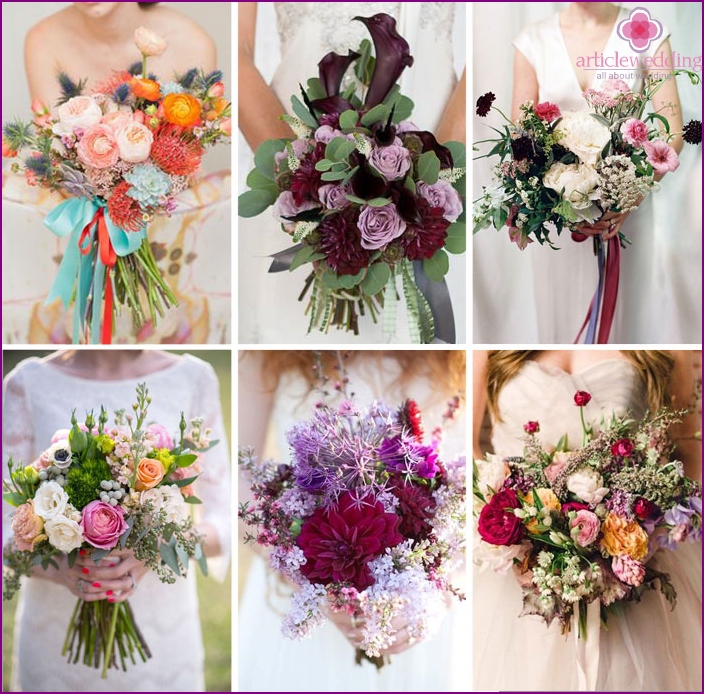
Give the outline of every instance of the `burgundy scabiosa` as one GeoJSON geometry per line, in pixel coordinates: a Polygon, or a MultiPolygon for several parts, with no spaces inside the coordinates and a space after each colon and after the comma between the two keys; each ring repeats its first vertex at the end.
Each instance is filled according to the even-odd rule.
{"type": "Polygon", "coordinates": [[[476,113],[481,117],[486,117],[491,109],[492,105],[496,98],[495,94],[491,92],[487,92],[487,93],[479,97],[476,103],[476,113]]]}
{"type": "Polygon", "coordinates": [[[364,590],[375,583],[368,563],[383,554],[386,549],[397,545],[405,539],[398,530],[400,519],[396,514],[386,512],[381,502],[374,501],[372,497],[357,498],[353,493],[346,492],[333,507],[319,508],[303,524],[296,543],[306,556],[306,563],[301,566],[301,572],[310,582],[325,584],[331,582],[348,583],[358,590],[364,590]]]}

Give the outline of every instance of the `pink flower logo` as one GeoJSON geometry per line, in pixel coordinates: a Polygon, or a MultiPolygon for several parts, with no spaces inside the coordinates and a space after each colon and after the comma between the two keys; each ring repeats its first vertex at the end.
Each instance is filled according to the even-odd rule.
{"type": "Polygon", "coordinates": [[[628,19],[624,20],[618,24],[617,31],[619,37],[624,40],[629,42],[631,49],[637,53],[641,53],[647,51],[651,43],[660,38],[663,34],[663,26],[659,21],[652,19],[649,12],[646,8],[636,7],[631,12],[628,19]]]}

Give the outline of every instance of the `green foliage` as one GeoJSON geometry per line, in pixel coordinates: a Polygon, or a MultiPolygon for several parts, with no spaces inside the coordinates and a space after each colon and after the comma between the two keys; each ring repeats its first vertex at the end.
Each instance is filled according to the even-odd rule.
{"type": "Polygon", "coordinates": [[[437,182],[440,169],[440,161],[437,156],[433,151],[427,151],[420,156],[417,163],[417,175],[420,180],[428,184],[433,184],[437,182]]]}
{"type": "Polygon", "coordinates": [[[81,511],[88,503],[99,498],[101,481],[113,479],[110,468],[105,459],[86,459],[81,465],[75,464],[68,468],[66,484],[64,488],[72,505],[81,511]]]}

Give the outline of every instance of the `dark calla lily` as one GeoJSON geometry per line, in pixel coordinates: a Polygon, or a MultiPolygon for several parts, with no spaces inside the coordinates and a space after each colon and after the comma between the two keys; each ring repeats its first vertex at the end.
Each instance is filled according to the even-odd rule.
{"type": "Polygon", "coordinates": [[[407,131],[401,137],[402,141],[406,137],[414,136],[421,140],[423,152],[433,151],[440,161],[441,168],[453,168],[453,160],[452,155],[449,149],[438,142],[433,134],[427,131],[407,131]]]}
{"type": "Polygon", "coordinates": [[[391,187],[390,194],[400,216],[409,224],[418,226],[422,224],[423,220],[418,205],[416,196],[404,185],[399,182],[395,182],[391,187]]]}
{"type": "Polygon", "coordinates": [[[348,55],[344,56],[333,52],[328,53],[318,64],[319,76],[321,83],[327,97],[338,95],[343,77],[350,64],[359,58],[360,54],[349,49],[348,55]]]}
{"type": "Polygon", "coordinates": [[[410,54],[410,48],[406,40],[396,32],[396,20],[383,12],[370,17],[355,17],[354,19],[361,22],[367,27],[375,47],[375,65],[371,80],[364,104],[367,110],[383,102],[386,97],[406,67],[410,67],[413,63],[413,58],[410,54]]]}
{"type": "Polygon", "coordinates": [[[351,180],[351,184],[354,195],[365,200],[369,200],[384,196],[387,189],[387,184],[385,180],[379,176],[371,172],[366,165],[366,159],[363,155],[357,154],[358,160],[359,168],[351,180]]]}
{"type": "Polygon", "coordinates": [[[372,133],[377,144],[381,146],[388,146],[394,143],[396,136],[396,128],[392,123],[394,112],[393,107],[385,125],[375,124],[372,128],[372,133]]]}
{"type": "Polygon", "coordinates": [[[318,99],[310,102],[312,107],[322,113],[338,115],[347,110],[352,110],[353,108],[352,104],[348,101],[337,95],[333,95],[322,99],[318,99]]]}

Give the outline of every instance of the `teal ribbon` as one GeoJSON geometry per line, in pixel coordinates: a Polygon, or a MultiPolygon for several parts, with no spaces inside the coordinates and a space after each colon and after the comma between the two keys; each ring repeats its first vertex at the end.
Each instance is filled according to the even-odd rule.
{"type": "MultiPolygon", "coordinates": [[[[92,223],[98,210],[107,203],[101,198],[74,197],[66,200],[50,211],[44,220],[45,226],[60,238],[70,237],[57,275],[46,299],[47,304],[59,298],[67,309],[70,304],[76,287],[73,329],[73,340],[76,344],[84,330],[87,305],[92,289],[94,297],[102,297],[102,287],[105,276],[105,267],[94,244],[97,222],[92,223]],[[84,254],[78,243],[91,250],[84,254]],[[88,235],[82,238],[85,229],[88,235]]],[[[104,217],[110,240],[117,256],[123,257],[137,251],[146,235],[146,226],[136,232],[126,231],[113,223],[106,209],[104,217]]],[[[99,342],[100,326],[100,310],[92,311],[91,336],[93,344],[99,342]]]]}

